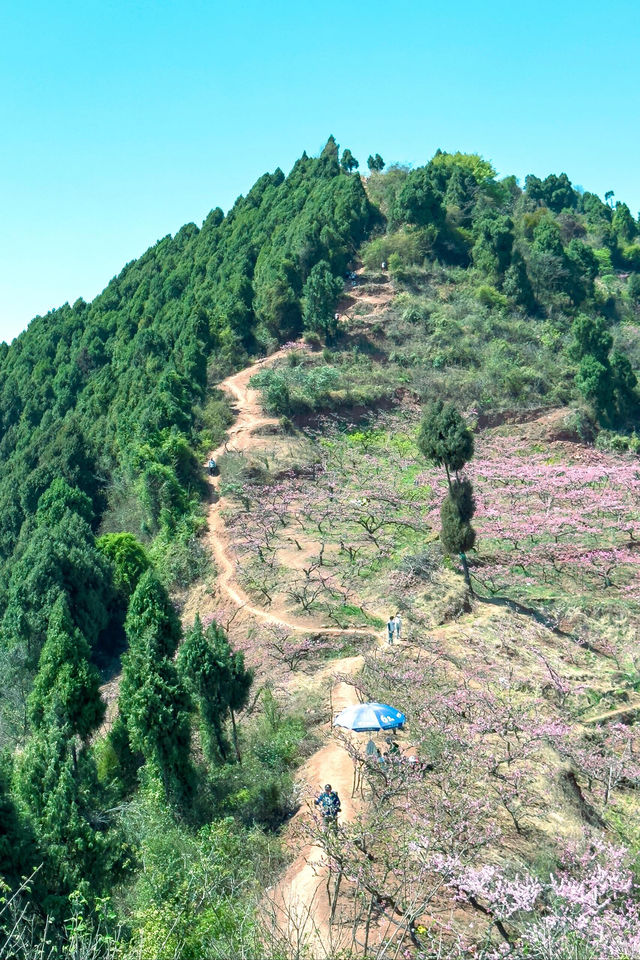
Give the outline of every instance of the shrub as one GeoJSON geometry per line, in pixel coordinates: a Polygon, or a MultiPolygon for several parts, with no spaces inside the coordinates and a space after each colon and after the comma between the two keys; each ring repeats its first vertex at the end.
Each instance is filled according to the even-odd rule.
{"type": "Polygon", "coordinates": [[[316,350],[322,348],[322,341],[320,337],[317,332],[309,330],[305,332],[304,337],[304,342],[312,349],[316,350]]]}
{"type": "Polygon", "coordinates": [[[612,275],[614,272],[610,250],[605,247],[597,248],[593,251],[598,262],[598,271],[601,276],[612,275]]]}
{"type": "Polygon", "coordinates": [[[199,407],[195,409],[196,429],[198,436],[198,453],[201,459],[223,441],[226,431],[233,421],[234,417],[228,397],[220,391],[216,390],[209,396],[204,407],[199,407]]]}
{"type": "Polygon", "coordinates": [[[401,318],[404,323],[415,325],[421,324],[425,325],[429,322],[430,311],[427,305],[423,303],[418,302],[410,304],[403,312],[401,318]]]}
{"type": "Polygon", "coordinates": [[[476,296],[480,303],[490,308],[506,308],[508,302],[506,296],[498,291],[496,288],[488,285],[481,285],[476,292],[476,296]]]}
{"type": "Polygon", "coordinates": [[[640,454],[640,438],[635,430],[630,433],[623,433],[607,430],[601,430],[596,439],[596,446],[598,449],[615,452],[629,452],[635,455],[640,454]]]}
{"type": "Polygon", "coordinates": [[[404,265],[413,265],[422,263],[425,255],[421,247],[421,235],[416,231],[403,229],[396,232],[378,237],[368,243],[362,250],[362,259],[365,267],[368,271],[375,272],[379,271],[382,261],[387,262],[391,273],[392,271],[392,261],[396,269],[400,269],[404,265]]]}
{"type": "Polygon", "coordinates": [[[564,425],[567,430],[574,433],[583,443],[589,444],[593,443],[598,431],[597,426],[592,412],[587,406],[580,406],[571,410],[564,420],[564,425]]]}
{"type": "Polygon", "coordinates": [[[634,272],[630,277],[627,284],[627,295],[630,301],[635,305],[640,304],[640,272],[634,272]]]}

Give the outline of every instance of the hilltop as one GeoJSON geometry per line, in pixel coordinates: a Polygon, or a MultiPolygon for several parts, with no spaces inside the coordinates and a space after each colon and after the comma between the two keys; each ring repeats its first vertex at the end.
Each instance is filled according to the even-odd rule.
{"type": "Polygon", "coordinates": [[[638,749],[639,499],[640,225],[627,208],[575,190],[566,175],[497,179],[491,164],[476,155],[440,153],[412,171],[370,156],[366,177],[331,137],[319,158],[302,157],[289,174],[265,174],[225,217],[220,210],[166,238],[125,268],[92,304],[75,303],[38,319],[2,353],[0,502],[1,734],[0,802],[5,812],[0,871],[16,897],[2,915],[7,931],[24,908],[6,955],[28,955],[48,914],[55,943],[74,941],[104,957],[333,956],[497,957],[638,956],[638,749]],[[398,759],[372,760],[363,737],[336,737],[329,724],[336,708],[360,700],[391,702],[408,715],[398,759]],[[424,428],[444,405],[470,443],[451,487],[443,464],[425,455],[424,428]],[[322,836],[305,803],[327,777],[340,786],[344,818],[338,833],[322,836]],[[403,615],[402,643],[387,646],[384,622],[397,610],[403,615]],[[459,548],[446,525],[454,502],[459,548]],[[209,478],[202,466],[212,454],[218,466],[209,478]],[[462,496],[464,482],[473,486],[473,507],[462,496]]]}

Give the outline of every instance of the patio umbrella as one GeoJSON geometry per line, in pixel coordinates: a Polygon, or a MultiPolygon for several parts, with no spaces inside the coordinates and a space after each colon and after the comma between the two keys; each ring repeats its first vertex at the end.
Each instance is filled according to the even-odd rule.
{"type": "Polygon", "coordinates": [[[374,702],[368,702],[350,706],[342,710],[335,718],[333,722],[333,726],[340,726],[357,732],[394,729],[402,726],[406,719],[405,715],[390,705],[374,702]]]}

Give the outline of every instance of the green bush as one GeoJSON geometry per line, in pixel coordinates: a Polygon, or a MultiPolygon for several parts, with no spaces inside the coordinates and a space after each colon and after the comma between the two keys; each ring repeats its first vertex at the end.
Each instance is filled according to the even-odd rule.
{"type": "Polygon", "coordinates": [[[629,452],[635,455],[640,455],[640,438],[634,429],[631,433],[624,433],[607,430],[601,430],[596,439],[596,448],[603,450],[617,452],[629,452]]]}
{"type": "Polygon", "coordinates": [[[598,271],[601,277],[614,274],[614,269],[611,257],[611,251],[605,247],[594,249],[594,253],[598,262],[598,271]]]}
{"type": "Polygon", "coordinates": [[[303,718],[295,713],[287,712],[267,687],[260,696],[260,714],[240,724],[239,730],[243,763],[222,766],[209,770],[208,780],[213,802],[222,810],[237,817],[246,825],[258,824],[271,829],[276,829],[295,808],[296,798],[293,770],[311,750],[314,743],[307,731],[303,718]]]}
{"type": "Polygon", "coordinates": [[[477,288],[476,296],[480,303],[490,308],[506,308],[507,304],[507,298],[494,287],[487,285],[482,285],[477,288]]]}
{"type": "Polygon", "coordinates": [[[234,417],[227,395],[215,389],[209,396],[204,407],[198,407],[195,412],[196,420],[196,428],[198,435],[198,455],[202,459],[213,449],[219,446],[224,439],[228,427],[233,423],[234,417]]]}
{"type": "Polygon", "coordinates": [[[211,555],[202,542],[199,535],[205,525],[205,519],[200,516],[195,515],[182,518],[171,530],[166,528],[156,537],[150,550],[150,555],[160,579],[169,590],[183,590],[196,580],[205,577],[211,569],[211,555]]]}
{"type": "Polygon", "coordinates": [[[317,350],[322,347],[322,340],[320,336],[315,332],[310,330],[304,333],[304,341],[311,349],[317,350]]]}
{"type": "Polygon", "coordinates": [[[344,390],[346,386],[343,373],[334,366],[327,364],[316,366],[306,363],[291,366],[272,368],[261,371],[251,379],[251,384],[262,390],[267,408],[271,412],[280,416],[292,416],[316,412],[322,409],[331,409],[349,402],[353,391],[344,390]]]}
{"type": "Polygon", "coordinates": [[[403,229],[381,237],[377,237],[363,247],[361,253],[362,260],[366,270],[375,273],[380,271],[381,263],[386,262],[391,271],[392,259],[398,269],[404,266],[420,264],[424,261],[423,238],[419,231],[403,229]]]}
{"type": "Polygon", "coordinates": [[[207,956],[256,956],[252,915],[262,890],[271,881],[263,872],[262,863],[279,864],[281,857],[277,844],[258,829],[246,829],[231,817],[217,819],[195,831],[175,822],[164,807],[159,785],[148,779],[137,799],[126,811],[125,822],[129,842],[137,854],[140,865],[135,881],[120,894],[129,921],[131,940],[124,948],[123,956],[132,960],[157,960],[158,956],[178,956],[186,960],[199,960],[207,956]]]}

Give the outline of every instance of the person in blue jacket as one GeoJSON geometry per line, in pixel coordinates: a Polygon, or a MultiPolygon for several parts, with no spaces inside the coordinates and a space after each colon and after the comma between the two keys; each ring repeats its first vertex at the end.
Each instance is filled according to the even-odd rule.
{"type": "Polygon", "coordinates": [[[338,815],[341,810],[341,805],[338,793],[332,790],[331,784],[326,784],[323,792],[321,792],[314,802],[316,806],[320,807],[320,811],[322,815],[325,829],[329,827],[336,829],[338,815]]]}

